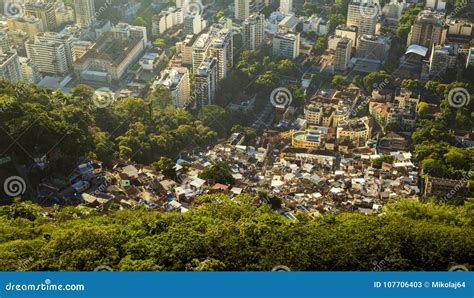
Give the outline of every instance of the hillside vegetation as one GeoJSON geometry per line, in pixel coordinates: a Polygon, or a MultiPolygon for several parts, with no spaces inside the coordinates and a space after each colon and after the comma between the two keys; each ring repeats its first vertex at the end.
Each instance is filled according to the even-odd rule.
{"type": "Polygon", "coordinates": [[[297,213],[298,221],[291,222],[272,210],[269,205],[255,207],[255,198],[244,195],[232,200],[223,195],[208,195],[198,199],[202,205],[184,214],[156,212],[148,209],[118,210],[103,216],[88,208],[78,207],[55,208],[47,210],[28,202],[18,202],[0,208],[0,270],[50,270],[91,271],[100,266],[108,266],[118,271],[165,270],[169,271],[246,270],[269,270],[279,265],[286,266],[294,270],[446,270],[455,265],[471,266],[474,259],[474,202],[468,201],[462,206],[445,206],[406,201],[387,206],[383,216],[368,216],[352,213],[311,217],[297,213]]]}

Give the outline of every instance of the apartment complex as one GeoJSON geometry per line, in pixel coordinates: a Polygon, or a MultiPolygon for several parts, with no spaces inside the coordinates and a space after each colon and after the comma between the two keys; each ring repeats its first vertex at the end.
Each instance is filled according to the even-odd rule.
{"type": "Polygon", "coordinates": [[[220,80],[227,77],[233,66],[233,42],[232,33],[227,29],[223,29],[214,36],[210,50],[209,55],[217,59],[217,66],[218,80],[220,80]]]}
{"type": "Polygon", "coordinates": [[[40,81],[42,77],[36,64],[33,63],[32,59],[25,57],[19,57],[19,59],[20,67],[23,79],[24,80],[32,84],[36,84],[40,81]]]}
{"type": "Polygon", "coordinates": [[[76,22],[77,26],[84,28],[89,27],[94,20],[95,16],[95,7],[94,0],[74,0],[74,7],[76,22]]]}
{"type": "Polygon", "coordinates": [[[234,7],[235,19],[240,20],[244,20],[248,18],[253,12],[257,12],[261,11],[264,7],[270,5],[271,1],[269,0],[234,0],[234,7]]]}
{"type": "Polygon", "coordinates": [[[212,57],[208,57],[202,62],[200,66],[196,71],[194,75],[195,81],[194,80],[195,90],[195,98],[197,107],[214,104],[215,100],[215,95],[217,87],[218,79],[218,62],[216,58],[212,57]]]}
{"type": "Polygon", "coordinates": [[[285,57],[290,59],[294,59],[299,56],[300,50],[300,33],[284,33],[278,32],[273,38],[273,55],[278,56],[285,57]]]}
{"type": "Polygon", "coordinates": [[[250,16],[243,22],[242,27],[243,46],[248,49],[255,50],[261,46],[263,42],[264,34],[265,16],[259,13],[255,13],[250,16]]]}
{"type": "Polygon", "coordinates": [[[280,0],[280,11],[286,14],[291,14],[293,11],[293,0],[280,0]]]}
{"type": "Polygon", "coordinates": [[[184,107],[188,104],[190,96],[191,96],[190,85],[189,70],[185,67],[173,67],[163,71],[160,79],[154,87],[163,86],[169,90],[172,101],[174,106],[180,107],[184,107]]]}
{"type": "Polygon", "coordinates": [[[33,16],[39,19],[42,24],[43,29],[45,32],[57,30],[57,23],[55,9],[54,2],[28,2],[24,4],[25,12],[23,13],[27,16],[33,16]]]}
{"type": "Polygon", "coordinates": [[[178,25],[183,24],[184,18],[183,12],[181,8],[170,7],[167,9],[162,11],[158,14],[155,14],[152,19],[152,35],[156,36],[157,35],[162,34],[166,31],[178,25]]]}
{"type": "Polygon", "coordinates": [[[335,71],[345,71],[348,67],[351,56],[352,41],[350,39],[346,38],[342,38],[337,44],[335,54],[335,65],[334,67],[335,71]]]}
{"type": "Polygon", "coordinates": [[[459,51],[459,47],[456,43],[451,45],[441,45],[443,46],[434,45],[431,52],[429,69],[429,73],[431,77],[441,76],[445,74],[448,69],[454,69],[456,66],[456,62],[458,55],[459,51]]]}
{"type": "Polygon", "coordinates": [[[356,50],[356,57],[361,58],[383,61],[387,58],[390,48],[390,40],[387,36],[365,35],[361,35],[358,39],[356,50]]]}
{"type": "Polygon", "coordinates": [[[350,39],[352,42],[352,47],[356,47],[359,34],[358,33],[358,28],[355,26],[340,25],[336,27],[335,32],[335,36],[339,36],[341,37],[350,39]]]}
{"type": "Polygon", "coordinates": [[[375,34],[377,19],[380,13],[380,6],[378,3],[362,2],[353,1],[353,2],[349,4],[348,9],[347,19],[346,26],[356,26],[358,29],[358,35],[366,34],[371,35],[375,34]]]}
{"type": "Polygon", "coordinates": [[[411,30],[408,36],[407,46],[414,44],[420,45],[430,49],[435,45],[441,45],[445,43],[446,39],[447,31],[447,27],[444,22],[444,14],[441,12],[436,12],[429,10],[424,10],[419,13],[414,22],[411,28],[411,30]]]}
{"type": "Polygon", "coordinates": [[[15,52],[2,52],[0,55],[0,79],[15,82],[22,81],[23,79],[18,56],[15,52]]]}
{"type": "Polygon", "coordinates": [[[184,17],[184,28],[185,34],[189,35],[194,34],[198,34],[202,32],[207,25],[206,19],[205,21],[200,14],[196,15],[188,15],[184,17]]]}
{"type": "Polygon", "coordinates": [[[27,57],[31,59],[36,66],[37,64],[39,72],[51,75],[63,76],[70,71],[72,64],[72,52],[71,47],[73,40],[70,36],[62,36],[57,33],[51,32],[47,32],[43,33],[38,33],[35,40],[28,40],[25,45],[26,49],[27,57]]]}

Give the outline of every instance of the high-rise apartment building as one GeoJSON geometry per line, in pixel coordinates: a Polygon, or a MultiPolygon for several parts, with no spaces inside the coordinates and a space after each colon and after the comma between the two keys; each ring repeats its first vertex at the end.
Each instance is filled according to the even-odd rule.
{"type": "Polygon", "coordinates": [[[368,2],[362,2],[357,0],[349,4],[348,9],[347,19],[346,26],[357,26],[359,35],[366,34],[371,35],[375,34],[377,19],[380,13],[380,6],[378,3],[370,1],[368,2]]]}
{"type": "Polygon", "coordinates": [[[197,36],[191,35],[187,35],[185,39],[183,41],[177,42],[175,47],[176,49],[176,53],[181,59],[183,65],[192,65],[193,61],[193,50],[192,52],[193,45],[196,40],[197,36]]]}
{"type": "Polygon", "coordinates": [[[466,63],[466,68],[473,66],[474,66],[474,47],[471,47],[468,52],[466,63]]]}
{"type": "Polygon", "coordinates": [[[2,52],[0,55],[0,79],[1,79],[13,82],[23,81],[23,77],[21,71],[18,55],[14,52],[2,52]]]}
{"type": "Polygon", "coordinates": [[[193,59],[192,66],[193,64],[193,71],[195,74],[197,70],[208,55],[208,50],[211,44],[212,40],[212,38],[210,34],[206,33],[200,35],[193,45],[192,55],[193,59]]]}
{"type": "Polygon", "coordinates": [[[215,35],[213,39],[212,44],[209,50],[211,56],[217,59],[217,74],[218,80],[225,78],[231,70],[233,66],[233,43],[232,32],[227,29],[223,29],[215,35]]]}
{"type": "Polygon", "coordinates": [[[350,39],[346,38],[342,38],[337,44],[335,54],[335,65],[334,67],[335,71],[345,71],[348,67],[349,62],[351,57],[351,53],[352,43],[350,39]]]}
{"type": "Polygon", "coordinates": [[[444,10],[446,9],[446,5],[447,1],[445,0],[426,0],[426,8],[429,8],[435,10],[444,10]]]}
{"type": "Polygon", "coordinates": [[[74,0],[74,6],[76,21],[77,26],[84,28],[89,27],[94,20],[95,18],[95,9],[94,0],[74,0]]]}
{"type": "Polygon", "coordinates": [[[73,43],[75,40],[72,36],[68,35],[65,35],[54,32],[46,32],[42,33],[38,33],[36,36],[36,40],[43,41],[48,41],[57,42],[63,44],[65,49],[66,53],[67,64],[68,68],[72,68],[73,58],[72,53],[72,49],[73,43]]]}
{"type": "Polygon", "coordinates": [[[252,13],[261,11],[265,6],[269,6],[272,2],[269,0],[234,0],[235,19],[240,20],[244,20],[248,18],[252,13]]]}
{"type": "Polygon", "coordinates": [[[420,45],[430,49],[435,45],[442,45],[445,43],[447,32],[447,27],[444,21],[444,13],[431,11],[432,10],[424,10],[419,13],[414,22],[411,28],[411,30],[408,36],[408,42],[407,46],[414,44],[420,45]]]}
{"type": "Polygon", "coordinates": [[[160,79],[157,83],[157,86],[165,86],[169,90],[172,101],[175,106],[183,108],[188,104],[191,93],[190,92],[190,87],[189,72],[186,67],[173,67],[164,71],[163,71],[160,79]]]}
{"type": "Polygon", "coordinates": [[[162,11],[158,14],[155,14],[152,19],[152,35],[157,35],[162,34],[166,31],[176,26],[183,24],[184,19],[182,18],[184,17],[182,9],[173,7],[169,7],[168,9],[162,11]]]}
{"type": "Polygon", "coordinates": [[[215,95],[217,87],[218,78],[217,67],[217,58],[209,57],[201,63],[200,67],[196,71],[194,77],[195,92],[196,106],[199,107],[214,104],[215,100],[215,95]]]}
{"type": "Polygon", "coordinates": [[[280,11],[286,14],[289,14],[293,12],[293,0],[280,0],[280,11]]]}
{"type": "Polygon", "coordinates": [[[240,20],[244,20],[249,17],[251,13],[255,8],[255,0],[234,0],[235,19],[240,20]]]}
{"type": "Polygon", "coordinates": [[[299,56],[300,48],[300,33],[289,33],[283,34],[279,32],[273,38],[273,56],[280,56],[285,57],[290,59],[294,59],[299,56]]]}
{"type": "Polygon", "coordinates": [[[70,48],[66,49],[66,44],[53,38],[42,38],[41,33],[39,33],[35,40],[28,40],[25,45],[27,56],[31,59],[33,63],[37,65],[40,72],[45,74],[62,76],[66,74],[70,69],[68,61],[73,58],[70,55],[68,59],[68,53],[70,53],[70,48]]]}
{"type": "Polygon", "coordinates": [[[8,38],[8,35],[4,32],[0,32],[0,53],[4,53],[9,51],[10,49],[10,42],[8,38]]]}
{"type": "Polygon", "coordinates": [[[37,66],[33,63],[32,59],[25,57],[19,57],[19,61],[22,75],[23,79],[24,80],[32,84],[36,84],[40,81],[42,77],[39,71],[37,66]]]}
{"type": "Polygon", "coordinates": [[[335,32],[335,36],[338,36],[347,38],[351,40],[352,42],[352,46],[355,47],[357,46],[358,32],[358,28],[355,26],[340,25],[336,27],[335,32]]]}
{"type": "Polygon", "coordinates": [[[37,18],[41,21],[44,32],[53,31],[57,29],[57,23],[55,9],[54,2],[26,2],[24,6],[25,8],[25,16],[33,16],[37,18]]]}
{"type": "Polygon", "coordinates": [[[356,51],[356,57],[374,60],[384,61],[388,55],[390,48],[390,39],[385,36],[365,35],[361,35],[358,40],[356,51]]]}
{"type": "Polygon", "coordinates": [[[250,16],[243,22],[242,26],[243,46],[248,49],[255,50],[259,48],[263,44],[264,32],[265,16],[259,13],[255,13],[250,16]]]}
{"type": "Polygon", "coordinates": [[[431,77],[441,76],[445,74],[448,69],[453,69],[456,67],[456,63],[459,51],[459,47],[456,43],[452,45],[441,46],[434,45],[431,52],[430,60],[429,73],[431,77]]]}
{"type": "Polygon", "coordinates": [[[198,34],[202,32],[207,25],[207,21],[203,19],[201,15],[188,15],[184,17],[184,30],[186,35],[198,34]]]}

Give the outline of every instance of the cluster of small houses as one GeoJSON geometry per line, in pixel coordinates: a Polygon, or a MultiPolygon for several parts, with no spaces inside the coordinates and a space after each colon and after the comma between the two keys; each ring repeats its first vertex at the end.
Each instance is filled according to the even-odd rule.
{"type": "Polygon", "coordinates": [[[69,179],[70,185],[67,190],[55,195],[57,200],[66,203],[82,204],[106,213],[112,204],[127,208],[140,205],[163,211],[186,212],[194,206],[195,199],[203,194],[223,193],[233,197],[244,193],[254,195],[262,190],[281,199],[282,204],[279,212],[290,219],[295,220],[294,211],[307,212],[310,216],[341,211],[355,211],[371,214],[380,212],[384,204],[400,197],[417,199],[420,194],[417,167],[413,164],[411,152],[391,152],[393,163],[383,163],[380,169],[372,168],[372,161],[382,155],[375,154],[375,149],[366,147],[348,154],[340,156],[337,168],[325,159],[297,160],[290,161],[283,158],[277,149],[272,149],[272,143],[267,139],[260,139],[255,147],[242,145],[244,135],[234,134],[227,142],[217,145],[206,152],[187,156],[176,161],[175,169],[177,178],[173,181],[151,167],[130,162],[116,162],[111,169],[105,169],[99,161],[83,159],[69,179]],[[211,167],[214,160],[224,161],[231,169],[234,182],[230,185],[216,183],[199,178],[199,173],[207,167],[211,167]]]}

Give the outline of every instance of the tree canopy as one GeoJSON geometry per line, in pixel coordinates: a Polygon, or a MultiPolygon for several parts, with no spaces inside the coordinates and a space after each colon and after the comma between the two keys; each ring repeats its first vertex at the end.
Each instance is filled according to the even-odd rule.
{"type": "Polygon", "coordinates": [[[382,270],[436,270],[445,271],[455,264],[469,266],[474,258],[473,202],[468,202],[462,206],[446,206],[406,201],[387,206],[383,216],[370,216],[354,213],[331,214],[312,218],[304,213],[296,213],[297,221],[290,221],[273,210],[271,200],[257,208],[254,204],[256,199],[244,194],[231,200],[223,194],[201,196],[202,206],[185,213],[163,213],[137,207],[131,210],[114,211],[105,217],[98,214],[92,209],[77,207],[53,208],[47,217],[40,215],[46,211],[30,203],[22,202],[0,207],[0,267],[1,271],[28,270],[52,271],[67,270],[91,271],[100,266],[108,266],[117,271],[172,270],[210,271],[217,270],[269,270],[278,265],[288,266],[292,271],[307,270],[372,270],[375,262],[385,259],[386,263],[382,270]]]}

